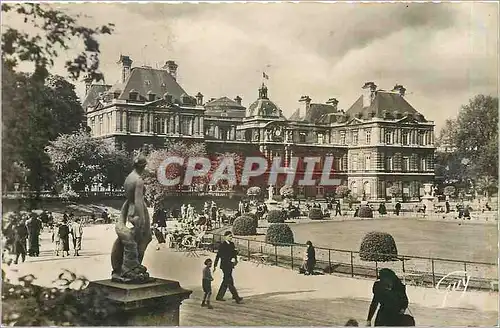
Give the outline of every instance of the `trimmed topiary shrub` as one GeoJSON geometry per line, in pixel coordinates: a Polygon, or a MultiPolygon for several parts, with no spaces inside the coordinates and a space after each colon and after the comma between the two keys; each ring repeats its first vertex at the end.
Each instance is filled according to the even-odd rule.
{"type": "Polygon", "coordinates": [[[398,254],[396,244],[394,238],[390,234],[382,232],[370,232],[365,235],[362,241],[359,252],[361,260],[366,261],[376,261],[380,262],[393,261],[398,260],[398,254]]]}
{"type": "Polygon", "coordinates": [[[272,210],[268,212],[267,219],[268,223],[284,223],[285,219],[284,215],[283,217],[283,212],[278,210],[272,210]]]}
{"type": "Polygon", "coordinates": [[[273,245],[288,244],[294,244],[294,237],[293,233],[291,229],[287,224],[283,223],[276,223],[271,225],[270,225],[268,229],[266,234],[265,241],[273,245]]]}
{"type": "Polygon", "coordinates": [[[254,218],[250,216],[246,215],[239,217],[233,222],[233,226],[232,230],[234,235],[240,236],[244,236],[255,235],[257,234],[258,221],[254,218]]]}
{"type": "Polygon", "coordinates": [[[364,205],[360,207],[358,213],[358,217],[365,218],[373,218],[373,213],[372,209],[368,206],[364,205]]]}
{"type": "Polygon", "coordinates": [[[308,217],[309,219],[314,220],[319,220],[323,219],[323,213],[321,209],[316,208],[312,208],[309,210],[308,217]]]}

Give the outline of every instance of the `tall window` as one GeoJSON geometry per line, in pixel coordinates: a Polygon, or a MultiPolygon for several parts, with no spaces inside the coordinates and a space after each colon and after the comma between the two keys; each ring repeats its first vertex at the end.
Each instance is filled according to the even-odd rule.
{"type": "Polygon", "coordinates": [[[190,121],[188,117],[181,117],[181,134],[188,135],[190,134],[190,121]]]}
{"type": "Polygon", "coordinates": [[[423,145],[424,143],[424,132],[419,130],[417,136],[417,144],[419,145],[423,145]]]}
{"type": "Polygon", "coordinates": [[[306,133],[302,132],[300,132],[299,135],[299,142],[301,143],[305,143],[306,141],[306,133]]]}
{"type": "Polygon", "coordinates": [[[370,170],[371,168],[371,157],[370,155],[366,155],[365,158],[365,170],[370,170]]]}
{"type": "Polygon", "coordinates": [[[331,138],[330,143],[333,144],[337,144],[338,140],[338,138],[337,140],[338,136],[337,131],[332,131],[330,135],[331,135],[331,138]]]}
{"type": "Polygon", "coordinates": [[[131,114],[129,117],[129,126],[130,132],[135,133],[137,133],[141,131],[140,124],[141,126],[141,118],[139,115],[135,114],[131,114]]]}
{"type": "Polygon", "coordinates": [[[423,158],[420,158],[420,170],[423,171],[427,171],[427,162],[425,157],[421,157],[423,158]]]}
{"type": "Polygon", "coordinates": [[[391,156],[387,156],[389,157],[386,157],[386,170],[391,171],[393,170],[393,158],[391,156]]]}
{"type": "Polygon", "coordinates": [[[388,129],[385,132],[384,137],[385,143],[388,144],[392,144],[393,142],[393,131],[388,129]]]}
{"type": "Polygon", "coordinates": [[[318,144],[324,144],[324,134],[322,133],[318,133],[317,136],[318,144]]]}
{"type": "Polygon", "coordinates": [[[409,157],[403,157],[402,162],[402,170],[403,172],[407,172],[409,171],[409,167],[410,161],[409,157]]]}
{"type": "Polygon", "coordinates": [[[351,158],[351,170],[355,171],[358,170],[358,156],[356,155],[352,155],[351,158]]]}
{"type": "Polygon", "coordinates": [[[341,145],[345,145],[346,143],[346,138],[345,131],[341,131],[340,134],[340,143],[341,145]]]}
{"type": "Polygon", "coordinates": [[[367,144],[371,144],[371,129],[369,128],[368,127],[365,131],[365,143],[367,144]]]}
{"type": "Polygon", "coordinates": [[[356,130],[352,132],[353,140],[352,138],[353,145],[357,145],[358,143],[358,131],[356,130]]]}
{"type": "Polygon", "coordinates": [[[165,127],[166,119],[167,118],[159,116],[161,117],[156,117],[155,126],[155,132],[159,134],[165,134],[165,127]]]}
{"type": "Polygon", "coordinates": [[[405,145],[409,145],[409,132],[405,130],[403,130],[402,133],[402,144],[405,145]]]}

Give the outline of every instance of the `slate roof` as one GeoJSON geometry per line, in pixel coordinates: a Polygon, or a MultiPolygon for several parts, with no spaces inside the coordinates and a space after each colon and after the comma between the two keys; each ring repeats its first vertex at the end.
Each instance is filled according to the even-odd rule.
{"type": "Polygon", "coordinates": [[[372,117],[376,117],[384,119],[402,118],[405,116],[411,116],[419,122],[426,122],[424,116],[411,106],[404,97],[397,93],[389,92],[381,90],[377,91],[371,105],[367,107],[363,107],[363,96],[360,96],[352,106],[347,110],[346,114],[350,117],[356,117],[362,119],[368,119],[372,117]]]}
{"type": "Polygon", "coordinates": [[[89,90],[82,103],[82,107],[85,111],[88,107],[94,107],[97,103],[98,99],[102,93],[104,93],[110,89],[111,85],[96,84],[91,86],[89,90]]]}
{"type": "Polygon", "coordinates": [[[317,123],[317,121],[327,114],[336,112],[336,107],[326,104],[311,103],[309,109],[306,113],[304,120],[311,123],[317,123]]]}
{"type": "Polygon", "coordinates": [[[121,91],[120,95],[117,99],[125,100],[129,99],[129,93],[133,88],[138,94],[138,100],[149,101],[148,91],[156,95],[156,99],[161,99],[165,93],[172,95],[174,102],[180,102],[182,94],[188,94],[167,71],[162,69],[156,69],[149,67],[133,67],[125,83],[118,83],[111,88],[110,92],[121,91]]]}
{"type": "Polygon", "coordinates": [[[206,115],[211,116],[216,116],[237,117],[245,117],[245,112],[246,108],[235,101],[227,97],[222,97],[211,101],[205,104],[206,115]]]}
{"type": "Polygon", "coordinates": [[[300,116],[300,109],[296,109],[296,111],[290,116],[289,120],[292,121],[300,121],[302,120],[300,116]]]}
{"type": "Polygon", "coordinates": [[[336,107],[327,104],[311,103],[304,117],[300,117],[300,109],[298,109],[290,116],[289,120],[294,121],[305,121],[311,123],[323,123],[325,117],[329,114],[336,113],[337,111],[336,107]]]}

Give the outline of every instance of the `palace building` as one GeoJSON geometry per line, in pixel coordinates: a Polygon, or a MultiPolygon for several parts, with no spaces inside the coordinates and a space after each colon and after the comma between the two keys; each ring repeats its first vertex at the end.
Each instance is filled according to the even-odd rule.
{"type": "MultiPolygon", "coordinates": [[[[176,82],[178,65],[173,61],[167,61],[161,70],[145,66],[132,68],[132,60],[127,56],[120,56],[121,81],[115,85],[91,84],[86,80],[86,96],[83,102],[88,124],[94,137],[111,139],[118,146],[131,150],[150,145],[156,148],[164,147],[166,140],[205,143],[208,153],[239,152],[243,154],[258,152],[268,158],[280,156],[288,166],[292,157],[316,157],[334,156],[333,169],[335,176],[348,186],[352,193],[367,200],[383,200],[390,197],[389,189],[395,184],[405,200],[415,200],[424,194],[422,184],[434,182],[434,124],[411,106],[405,98],[405,87],[397,85],[389,91],[379,89],[374,82],[368,82],[362,87],[360,96],[346,111],[338,109],[338,99],[332,98],[325,103],[315,103],[306,95],[300,97],[297,109],[289,118],[285,117],[281,109],[270,99],[267,87],[263,84],[258,90],[258,98],[246,108],[238,96],[233,99],[226,97],[206,101],[201,93],[191,96],[176,82]]],[[[321,198],[334,191],[334,186],[317,186],[296,186],[298,196],[321,198]]],[[[300,162],[297,168],[298,172],[305,170],[300,162]]],[[[277,184],[275,195],[281,186],[277,184]]]]}

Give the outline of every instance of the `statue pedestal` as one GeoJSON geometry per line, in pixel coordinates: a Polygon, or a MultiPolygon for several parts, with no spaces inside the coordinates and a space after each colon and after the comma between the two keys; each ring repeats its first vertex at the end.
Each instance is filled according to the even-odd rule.
{"type": "Polygon", "coordinates": [[[115,283],[109,279],[91,282],[89,288],[95,288],[105,292],[108,299],[118,307],[119,311],[117,316],[122,326],[180,326],[179,320],[180,308],[181,303],[191,295],[192,291],[183,289],[177,281],[157,279],[153,282],[145,284],[127,284],[115,283]]]}

